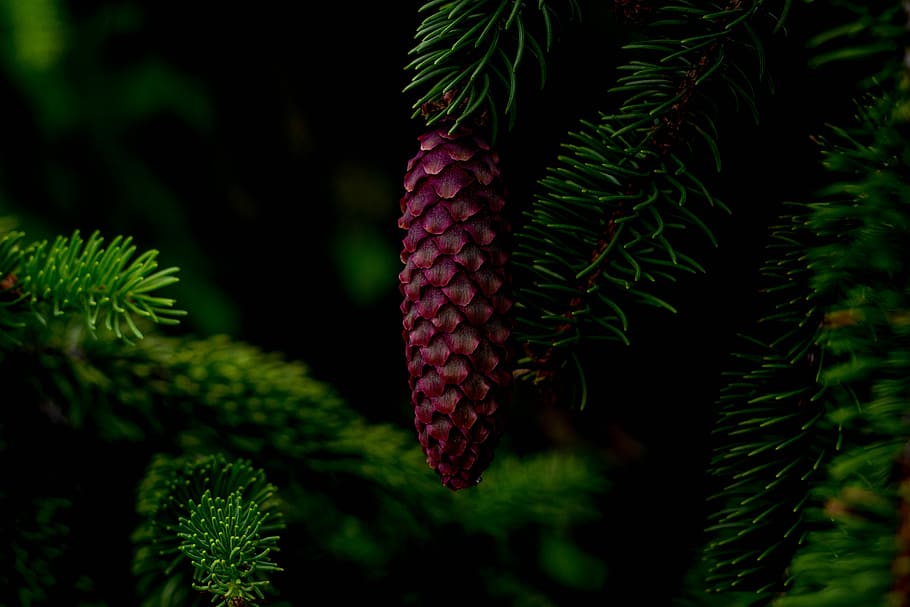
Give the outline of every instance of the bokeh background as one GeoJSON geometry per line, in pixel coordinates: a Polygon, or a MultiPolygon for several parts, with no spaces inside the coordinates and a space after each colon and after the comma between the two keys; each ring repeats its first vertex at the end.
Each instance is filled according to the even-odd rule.
{"type": "MultiPolygon", "coordinates": [[[[221,332],[306,361],[316,376],[333,384],[372,417],[409,416],[397,284],[401,232],[397,227],[403,175],[422,125],[413,115],[414,94],[403,93],[411,75],[405,68],[420,19],[419,2],[369,3],[269,3],[259,6],[126,0],[5,0],[0,3],[0,100],[0,212],[13,217],[32,239],[98,231],[107,238],[130,235],[139,250],[157,249],[161,266],[179,266],[180,283],[168,291],[189,314],[176,330],[203,336],[221,332]],[[390,394],[396,394],[404,408],[389,412],[390,394]]],[[[595,6],[577,27],[589,34],[567,36],[556,45],[552,61],[565,60],[550,71],[545,89],[528,79],[529,96],[519,102],[521,121],[504,145],[504,160],[512,174],[513,212],[520,212],[545,164],[552,159],[557,142],[581,115],[590,114],[607,87],[591,66],[608,71],[614,45],[595,6]]]]}
{"type": "MultiPolygon", "coordinates": [[[[31,240],[91,231],[132,237],[139,250],[157,249],[161,266],[179,266],[180,282],[168,291],[189,314],[174,331],[204,336],[222,333],[306,362],[314,376],[329,383],[369,419],[411,425],[401,334],[398,285],[400,183],[422,125],[413,117],[405,67],[419,21],[418,2],[223,3],[123,0],[0,0],[0,216],[13,216],[31,240]]],[[[700,530],[705,447],[714,401],[736,332],[750,326],[757,312],[756,278],[765,238],[783,200],[804,200],[812,189],[817,153],[808,136],[851,111],[849,78],[809,69],[803,40],[825,24],[811,21],[813,13],[795,11],[795,36],[767,53],[776,92],[756,91],[763,117],[759,128],[739,108],[721,107],[723,169],[715,191],[735,212],[713,217],[720,247],[691,244],[709,272],[673,288],[679,315],[637,311],[630,349],[603,351],[603,373],[586,411],[522,417],[513,425],[512,445],[550,443],[581,435],[615,449],[617,435],[650,448],[648,464],[630,477],[619,512],[630,519],[603,538],[636,553],[616,565],[647,563],[660,543],[670,558],[686,554],[700,530]]],[[[583,2],[583,21],[557,40],[544,90],[525,80],[516,127],[502,143],[501,153],[516,219],[567,132],[602,106],[615,74],[619,39],[607,2],[583,2]]]]}
{"type": "Polygon", "coordinates": [[[401,175],[414,141],[409,105],[400,93],[406,81],[402,67],[417,16],[409,3],[326,3],[316,10],[308,3],[270,3],[263,5],[86,0],[8,0],[0,3],[3,72],[0,81],[0,211],[14,215],[31,238],[49,238],[74,231],[131,236],[139,250],[158,249],[161,266],[179,266],[181,282],[169,292],[189,314],[178,330],[201,335],[224,333],[307,360],[316,374],[351,394],[402,392],[397,309],[397,209],[401,175]]]}

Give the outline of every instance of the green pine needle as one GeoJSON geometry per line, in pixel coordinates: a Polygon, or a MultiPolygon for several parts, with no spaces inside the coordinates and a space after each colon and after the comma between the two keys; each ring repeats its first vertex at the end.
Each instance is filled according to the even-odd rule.
{"type": "MultiPolygon", "coordinates": [[[[541,87],[546,80],[546,58],[554,39],[554,11],[545,0],[533,4],[520,0],[431,0],[419,8],[425,16],[415,35],[418,41],[409,54],[414,57],[404,68],[414,74],[403,92],[417,91],[418,97],[413,106],[413,117],[422,117],[428,126],[446,118],[452,120],[454,129],[472,119],[481,123],[488,119],[492,127],[491,140],[495,141],[497,126],[504,117],[510,129],[516,118],[518,75],[524,72],[524,59],[529,56],[537,61],[541,87]]],[[[578,9],[575,0],[566,0],[573,13],[578,9]]]]}
{"type": "Polygon", "coordinates": [[[260,510],[256,502],[244,499],[240,491],[233,492],[226,498],[212,495],[207,489],[196,504],[191,498],[188,503],[189,517],[181,517],[177,535],[183,540],[179,548],[192,562],[195,569],[193,588],[213,594],[212,603],[220,607],[252,606],[266,598],[261,588],[270,582],[263,574],[283,570],[268,558],[276,548],[278,537],[273,535],[263,537],[259,532],[269,516],[260,510]]]}
{"type": "Polygon", "coordinates": [[[519,278],[516,336],[520,343],[548,345],[536,354],[539,361],[563,360],[588,340],[628,341],[628,311],[646,305],[676,311],[673,303],[654,290],[657,285],[674,282],[679,273],[703,273],[704,268],[676,244],[691,232],[702,233],[712,245],[718,245],[704,215],[713,207],[725,212],[731,211],[711,193],[710,184],[697,174],[701,157],[711,158],[710,168],[720,171],[722,155],[710,94],[699,96],[706,86],[732,91],[737,100],[753,104],[753,81],[761,77],[762,51],[751,25],[765,15],[762,1],[721,11],[712,3],[670,2],[654,8],[651,22],[643,28],[643,37],[622,47],[628,58],[611,92],[619,98],[614,112],[602,112],[596,121],[583,119],[579,130],[571,133],[555,163],[548,167],[530,208],[523,211],[524,222],[517,232],[513,259],[519,278]],[[613,318],[622,309],[621,322],[604,324],[597,319],[613,318]],[[758,77],[750,76],[747,65],[758,65],[758,77]],[[726,47],[750,49],[743,57],[726,47]]]}
{"type": "Polygon", "coordinates": [[[132,568],[138,577],[140,589],[150,605],[166,594],[188,597],[191,589],[213,592],[213,601],[225,606],[254,605],[263,598],[263,589],[270,584],[267,574],[282,570],[266,557],[277,548],[277,532],[285,527],[283,515],[277,510],[276,487],[268,483],[262,470],[254,468],[248,459],[228,460],[226,456],[219,454],[192,458],[173,458],[161,455],[152,462],[140,487],[137,509],[143,520],[133,536],[138,547],[132,568]]]}
{"type": "Polygon", "coordinates": [[[80,314],[93,335],[102,327],[121,339],[142,338],[139,321],[168,325],[176,324],[185,311],[174,308],[175,299],[159,296],[159,291],[177,282],[177,268],[158,269],[157,251],[149,250],[139,253],[131,238],[118,236],[105,246],[103,238],[96,231],[85,241],[76,230],[70,237],[58,237],[52,242],[47,241],[25,244],[22,232],[7,232],[0,240],[0,272],[9,285],[3,290],[10,294],[0,303],[0,323],[10,327],[25,327],[35,318],[44,326],[53,318],[68,314],[80,314]]]}

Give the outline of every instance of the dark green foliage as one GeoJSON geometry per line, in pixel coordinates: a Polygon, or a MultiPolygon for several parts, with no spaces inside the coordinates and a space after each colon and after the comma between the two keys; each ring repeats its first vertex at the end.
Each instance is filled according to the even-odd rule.
{"type": "Polygon", "coordinates": [[[150,25],[149,4],[144,2],[38,0],[5,3],[0,12],[0,26],[6,32],[0,54],[0,78],[3,88],[3,129],[6,135],[0,172],[2,213],[16,212],[18,225],[34,240],[53,240],[78,228],[86,235],[96,230],[106,235],[129,234],[143,250],[154,241],[166,266],[179,264],[184,279],[171,291],[187,308],[206,305],[207,315],[195,314],[189,326],[202,331],[224,331],[236,324],[233,306],[207,278],[212,270],[203,246],[189,234],[195,216],[205,205],[198,199],[195,211],[187,207],[186,191],[174,180],[184,171],[191,171],[197,180],[211,168],[200,158],[216,118],[209,89],[186,65],[178,66],[168,56],[166,45],[145,45],[150,25]],[[168,151],[166,155],[156,154],[155,147],[168,151]]]}
{"type": "MultiPolygon", "coordinates": [[[[845,558],[844,584],[824,582],[826,559],[811,556],[819,541],[819,488],[829,479],[890,477],[900,443],[902,421],[888,416],[902,397],[870,401],[871,379],[879,369],[892,369],[899,378],[905,342],[885,339],[906,321],[902,289],[908,223],[900,206],[906,188],[905,151],[895,115],[882,120],[868,120],[857,135],[842,128],[832,129],[848,146],[823,158],[832,183],[818,188],[816,201],[796,203],[774,229],[763,274],[767,314],[735,356],[736,366],[724,375],[709,466],[713,482],[703,562],[692,574],[690,603],[706,605],[731,601],[757,606],[772,601],[831,600],[830,604],[864,604],[885,599],[898,522],[884,504],[898,505],[894,492],[875,484],[873,490],[886,493],[884,501],[849,488],[849,500],[829,491],[826,501],[863,519],[864,528],[856,543],[857,558],[845,558]],[[848,422],[868,418],[861,426],[863,457],[849,456],[852,430],[848,422]],[[866,520],[880,521],[878,538],[869,536],[866,520]],[[874,134],[874,144],[856,144],[856,138],[874,134]],[[882,550],[861,551],[863,538],[882,550]],[[871,517],[862,512],[866,506],[877,509],[871,517]]],[[[525,345],[524,377],[577,385],[569,399],[584,406],[587,391],[584,353],[604,351],[582,346],[597,339],[629,344],[629,311],[648,305],[676,309],[652,284],[675,281],[678,271],[702,272],[702,266],[673,243],[694,229],[714,240],[703,210],[711,205],[727,208],[713,195],[708,171],[722,172],[719,117],[726,99],[760,119],[756,84],[765,76],[763,45],[782,29],[790,2],[778,8],[762,2],[698,5],[683,2],[633,8],[624,3],[619,12],[633,15],[641,33],[622,48],[631,57],[611,91],[619,100],[616,111],[601,112],[597,120],[583,120],[555,165],[549,168],[517,234],[516,264],[524,274],[517,279],[518,340],[525,345]]],[[[853,74],[871,65],[875,70],[857,83],[857,91],[905,73],[902,55],[907,33],[905,7],[834,2],[828,18],[837,25],[808,39],[814,69],[845,62],[853,74]]],[[[904,102],[886,98],[879,107],[900,116],[904,102]]],[[[564,401],[567,393],[550,385],[550,401],[564,401]]],[[[899,382],[886,390],[893,396],[905,390],[899,382]]]]}
{"type": "Polygon", "coordinates": [[[718,113],[720,104],[733,103],[754,109],[754,83],[763,78],[761,39],[770,36],[765,30],[774,23],[764,2],[728,7],[715,3],[670,2],[651,9],[645,33],[622,47],[628,59],[611,91],[617,100],[615,111],[602,111],[596,119],[584,119],[540,184],[540,192],[525,213],[525,225],[518,231],[514,261],[522,273],[517,290],[517,338],[527,345],[524,364],[533,376],[548,377],[572,358],[583,374],[588,361],[578,360],[578,346],[589,339],[628,343],[629,309],[651,305],[675,311],[674,305],[652,286],[676,279],[679,273],[703,273],[702,265],[676,243],[689,231],[702,232],[712,243],[714,238],[707,217],[711,207],[729,210],[706,186],[705,170],[720,170],[718,113]],[[698,161],[699,156],[713,158],[713,165],[698,161]]]}
{"type": "Polygon", "coordinates": [[[260,532],[267,515],[259,510],[255,502],[245,502],[239,492],[231,493],[227,498],[213,497],[208,490],[197,504],[190,499],[190,518],[181,520],[179,535],[184,540],[179,549],[192,560],[195,571],[193,588],[213,594],[212,601],[224,607],[241,604],[254,604],[266,598],[261,588],[270,583],[265,577],[269,572],[282,570],[270,559],[270,552],[274,549],[278,536],[261,537],[260,532]]]}
{"type": "Polygon", "coordinates": [[[224,604],[253,604],[266,597],[261,587],[269,585],[268,572],[281,571],[271,559],[270,552],[276,550],[277,533],[284,527],[275,487],[267,483],[262,470],[255,470],[247,460],[228,461],[223,455],[178,459],[158,455],[153,460],[138,491],[137,508],[143,521],[132,537],[137,547],[133,567],[143,605],[200,605],[220,601],[224,604]],[[211,597],[190,591],[194,589],[207,591],[211,597]]]}
{"type": "MultiPolygon", "coordinates": [[[[324,592],[339,575],[355,576],[361,583],[331,590],[342,600],[360,600],[377,593],[419,603],[436,591],[430,580],[416,584],[406,581],[418,564],[428,559],[454,567],[463,552],[479,542],[492,548],[481,555],[472,586],[512,598],[525,594],[546,597],[574,591],[572,579],[562,582],[546,563],[504,575],[498,570],[527,550],[544,551],[543,537],[565,533],[599,518],[594,499],[606,489],[596,460],[582,454],[543,453],[522,459],[505,453],[475,497],[458,500],[441,493],[409,431],[392,425],[368,423],[328,386],[311,378],[306,365],[222,336],[205,339],[161,336],[150,327],[134,345],[115,338],[76,333],[65,340],[49,339],[38,354],[6,352],[4,379],[45,377],[25,391],[16,410],[7,410],[3,427],[16,420],[16,441],[9,436],[4,448],[5,461],[23,461],[35,447],[35,437],[54,429],[61,448],[77,444],[58,486],[50,479],[29,478],[27,467],[11,501],[25,517],[20,522],[23,531],[36,527],[26,506],[39,495],[32,483],[51,484],[61,497],[72,495],[74,484],[84,484],[97,461],[119,453],[120,481],[94,484],[89,502],[84,497],[67,528],[83,529],[90,511],[104,511],[120,501],[124,486],[139,489],[138,520],[128,514],[137,504],[121,504],[127,509],[107,517],[104,550],[123,550],[117,537],[136,540],[135,585],[129,568],[117,579],[78,595],[106,605],[148,599],[148,604],[180,604],[194,595],[189,561],[180,557],[180,516],[191,522],[189,499],[202,508],[205,488],[212,488],[212,498],[230,499],[232,487],[246,487],[243,498],[264,512],[277,507],[287,527],[277,533],[281,571],[305,577],[306,583],[287,584],[284,577],[267,579],[283,590],[277,600],[297,604],[316,588],[324,592]],[[220,454],[228,461],[244,460],[267,475],[277,491],[264,484],[264,477],[244,464],[215,465],[222,461],[220,454]],[[218,491],[205,478],[224,479],[218,491]],[[162,509],[154,505],[166,495],[173,496],[162,509]],[[152,555],[161,549],[168,553],[163,563],[152,555]],[[26,411],[36,420],[25,425],[26,411]]],[[[61,574],[50,565],[67,568],[66,576],[101,580],[85,553],[99,549],[98,539],[61,530],[60,545],[67,546],[65,560],[45,558],[48,566],[32,593],[59,600],[61,574]]],[[[48,333],[62,336],[67,325],[62,318],[48,333]]],[[[0,591],[3,597],[21,584],[18,576],[0,591]]],[[[62,455],[52,448],[39,461],[54,461],[62,455]]],[[[197,597],[204,604],[212,594],[197,597]]],[[[594,592],[582,586],[577,593],[594,592]]]]}
{"type": "MultiPolygon", "coordinates": [[[[85,241],[76,230],[69,238],[59,237],[52,242],[23,243],[23,232],[10,231],[3,234],[0,244],[0,273],[4,278],[0,325],[15,329],[27,326],[29,314],[34,315],[41,324],[47,324],[50,317],[59,317],[72,308],[80,313],[89,331],[93,333],[100,327],[112,332],[118,338],[143,337],[135,319],[140,318],[161,324],[176,324],[176,318],[185,314],[184,310],[174,309],[174,299],[157,296],[155,292],[176,282],[177,267],[158,270],[157,251],[149,250],[133,258],[136,250],[130,239],[117,236],[106,247],[102,237],[96,231],[85,241]]],[[[4,339],[17,340],[15,331],[4,331],[4,339]]]]}
{"type": "MultiPolygon", "coordinates": [[[[194,130],[210,128],[211,111],[192,81],[123,51],[141,20],[136,4],[99,2],[67,21],[62,0],[35,0],[2,6],[3,24],[15,23],[2,56],[9,96],[32,109],[33,125],[17,125],[0,163],[0,205],[28,192],[40,200],[22,225],[47,227],[57,217],[71,237],[48,238],[4,222],[0,249],[0,507],[1,511],[0,606],[307,605],[322,596],[340,604],[381,600],[398,605],[514,605],[527,606],[671,604],[675,607],[907,606],[910,586],[910,426],[910,305],[908,164],[907,8],[900,2],[591,2],[443,1],[423,3],[410,70],[413,120],[487,123],[508,150],[511,136],[543,126],[521,124],[527,98],[528,69],[551,82],[550,51],[577,31],[576,13],[622,17],[599,31],[620,37],[618,66],[585,56],[581,72],[610,92],[596,116],[580,117],[542,177],[516,170],[517,199],[517,299],[528,383],[519,382],[516,423],[479,486],[457,495],[440,488],[408,425],[391,422],[407,399],[370,383],[363,402],[347,400],[340,389],[361,383],[398,342],[366,339],[365,315],[348,315],[318,337],[340,295],[314,273],[325,260],[295,250],[293,260],[230,232],[224,237],[249,265],[229,266],[233,280],[285,328],[300,325],[299,340],[344,352],[340,386],[324,382],[302,361],[227,335],[181,333],[173,289],[188,282],[128,238],[82,238],[73,229],[82,202],[105,221],[139,208],[142,239],[179,258],[200,253],[180,222],[176,198],[130,150],[134,125],[177,114],[194,130]],[[729,216],[764,217],[745,204],[757,184],[772,216],[755,291],[732,289],[721,306],[705,300],[721,293],[697,291],[712,268],[704,252],[740,237],[722,232],[729,216]],[[786,150],[755,148],[745,125],[806,127],[788,114],[810,90],[791,75],[777,116],[765,106],[774,76],[805,60],[831,95],[814,94],[800,116],[832,123],[812,136],[821,146],[818,160],[788,172],[786,150]],[[751,306],[734,295],[762,293],[724,365],[717,403],[700,398],[700,377],[672,370],[711,366],[710,339],[725,329],[709,312],[740,315],[751,306]],[[650,314],[679,309],[673,323],[693,323],[691,300],[707,307],[692,343],[678,344],[650,314]],[[682,504],[699,501],[705,473],[705,517],[696,543],[681,532],[695,517],[682,504]],[[814,195],[780,204],[794,174],[814,195]],[[61,162],[80,136],[92,142],[74,166],[61,162]],[[569,387],[540,400],[540,379],[569,387]],[[669,383],[670,404],[656,402],[653,386],[669,383]],[[710,454],[702,463],[697,454],[710,437],[710,454]],[[179,241],[172,252],[155,234],[179,241]],[[97,86],[115,74],[118,87],[97,86]],[[752,154],[748,171],[737,153],[752,154]],[[696,420],[712,420],[703,435],[696,420]]],[[[344,123],[353,115],[361,138],[379,89],[361,85],[360,63],[340,75],[358,83],[357,113],[325,123],[339,147],[314,146],[324,158],[343,148],[376,157],[387,155],[345,135],[344,123]]],[[[296,224],[267,243],[286,237],[296,246],[328,227],[323,217],[311,217],[315,230],[296,224]]],[[[311,158],[306,211],[326,206],[310,176],[330,169],[311,158]]],[[[202,326],[219,326],[219,307],[197,310],[182,303],[202,326]]],[[[204,256],[199,254],[190,283],[205,293],[204,256]]],[[[733,279],[748,281],[747,260],[732,259],[733,279]]],[[[227,209],[206,207],[199,220],[207,223],[227,209]]],[[[319,99],[335,82],[305,93],[319,99]]],[[[552,151],[534,147],[523,159],[552,151]]]]}
{"type": "Polygon", "coordinates": [[[811,484],[821,473],[837,446],[838,433],[821,422],[828,411],[820,378],[823,351],[817,344],[822,317],[809,292],[803,256],[806,233],[801,227],[805,218],[799,214],[773,232],[768,252],[772,260],[763,269],[769,313],[753,331],[757,337],[744,337],[734,367],[724,374],[725,382],[720,394],[718,416],[712,431],[712,457],[708,469],[713,478],[705,557],[709,564],[704,583],[714,592],[737,590],[768,596],[786,587],[785,569],[804,536],[803,511],[811,484]]]}
{"type": "Polygon", "coordinates": [[[792,562],[793,592],[779,602],[782,607],[813,605],[824,607],[847,604],[905,604],[906,573],[897,561],[902,539],[898,532],[906,516],[906,494],[899,491],[907,481],[906,452],[910,439],[906,405],[910,392],[910,331],[906,316],[910,305],[910,269],[907,265],[906,244],[910,235],[910,200],[907,183],[910,149],[906,140],[910,87],[905,73],[898,73],[882,82],[894,84],[894,92],[872,93],[862,101],[855,127],[835,129],[831,139],[825,141],[825,166],[833,175],[832,185],[822,190],[807,223],[818,235],[819,246],[807,246],[807,266],[814,271],[812,284],[819,297],[827,301],[826,328],[819,341],[828,353],[822,381],[834,387],[827,424],[841,428],[845,438],[837,456],[829,463],[825,477],[815,489],[810,512],[815,522],[805,547],[792,562]],[[831,553],[840,555],[831,563],[831,553]]]}
{"type": "MultiPolygon", "coordinates": [[[[0,505],[10,521],[4,525],[0,536],[7,549],[7,555],[3,562],[3,573],[0,577],[0,587],[10,590],[8,600],[13,604],[29,607],[46,603],[49,597],[48,586],[55,583],[62,577],[60,571],[65,562],[61,557],[67,546],[66,538],[70,531],[67,521],[72,504],[69,499],[60,497],[21,497],[5,489],[0,495],[0,505]]],[[[9,479],[11,470],[3,469],[9,479]]],[[[12,488],[16,485],[10,481],[8,486],[12,488]]]]}
{"type": "Polygon", "coordinates": [[[852,19],[814,39],[819,46],[847,35],[854,42],[817,58],[816,64],[881,57],[871,78],[861,83],[855,124],[829,127],[830,136],[817,137],[829,183],[817,189],[813,200],[795,206],[775,234],[765,274],[771,295],[771,311],[756,332],[768,341],[743,350],[751,364],[732,374],[722,393],[711,472],[719,486],[707,533],[705,585],[711,590],[741,589],[755,593],[757,603],[792,607],[899,603],[905,577],[896,563],[904,505],[898,491],[906,473],[901,463],[910,434],[906,425],[907,367],[906,311],[909,289],[906,248],[910,219],[907,214],[907,72],[891,50],[908,32],[897,26],[893,5],[880,13],[844,2],[852,19]]]}
{"type": "MultiPolygon", "coordinates": [[[[536,61],[541,87],[546,80],[546,54],[550,49],[558,22],[556,12],[546,0],[530,3],[523,0],[433,0],[423,4],[418,11],[426,14],[415,35],[419,42],[408,53],[414,57],[405,69],[414,73],[404,92],[415,90],[421,93],[414,105],[414,117],[422,116],[428,126],[446,118],[452,121],[452,132],[470,119],[483,123],[490,122],[492,144],[496,142],[499,120],[506,117],[508,129],[514,126],[517,109],[518,77],[527,71],[526,61],[536,61]]],[[[576,0],[563,0],[572,13],[577,9],[576,0]]]]}

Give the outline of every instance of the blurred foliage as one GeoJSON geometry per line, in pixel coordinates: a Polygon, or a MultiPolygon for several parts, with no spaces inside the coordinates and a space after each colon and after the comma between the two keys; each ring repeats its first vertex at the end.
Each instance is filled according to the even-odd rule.
{"type": "Polygon", "coordinates": [[[601,593],[605,580],[602,547],[585,541],[586,533],[601,523],[601,500],[610,492],[597,453],[550,451],[521,457],[504,450],[482,485],[465,496],[442,489],[407,428],[367,422],[347,405],[332,388],[311,378],[305,365],[222,336],[202,340],[161,336],[145,327],[144,338],[131,346],[104,333],[96,339],[77,337],[62,324],[38,352],[8,353],[0,372],[16,407],[5,407],[0,418],[5,480],[0,501],[17,526],[2,529],[15,554],[0,561],[0,605],[14,593],[14,604],[38,606],[71,599],[77,605],[136,604],[138,590],[142,596],[188,600],[189,573],[175,557],[176,538],[161,535],[187,524],[194,501],[202,504],[209,491],[223,497],[246,487],[252,504],[266,504],[288,524],[279,533],[276,581],[282,601],[298,605],[316,593],[330,592],[338,601],[359,601],[380,595],[397,604],[459,604],[464,600],[500,600],[516,604],[555,605],[601,593]],[[234,474],[210,464],[239,460],[234,474]],[[357,582],[336,586],[338,578],[357,582]]]}
{"type": "Polygon", "coordinates": [[[79,231],[131,235],[138,247],[158,249],[163,265],[180,267],[182,279],[172,293],[192,315],[174,331],[207,336],[225,332],[309,360],[318,376],[339,384],[356,402],[364,384],[382,382],[405,393],[392,358],[374,355],[362,385],[342,381],[341,367],[349,357],[346,344],[359,335],[371,343],[387,343],[398,336],[388,318],[397,314],[397,237],[398,175],[410,150],[406,136],[397,149],[391,136],[407,119],[408,108],[395,109],[400,93],[399,71],[404,52],[393,44],[376,44],[384,38],[370,12],[409,14],[412,7],[363,7],[342,36],[328,42],[296,33],[305,8],[291,5],[250,12],[226,5],[213,12],[204,7],[130,0],[0,0],[0,31],[11,33],[0,41],[0,130],[0,215],[12,217],[34,239],[79,231]],[[338,62],[316,59],[350,38],[368,49],[358,79],[338,72],[338,62]],[[365,90],[389,105],[376,113],[390,116],[371,130],[388,149],[359,142],[364,123],[357,115],[365,90]]]}
{"type": "MultiPolygon", "coordinates": [[[[0,80],[4,104],[0,119],[0,212],[5,228],[36,242],[76,233],[127,234],[138,250],[154,250],[162,266],[179,268],[179,279],[166,290],[188,314],[177,326],[137,326],[143,337],[133,344],[89,333],[69,308],[19,348],[4,353],[0,378],[11,385],[0,421],[0,451],[3,455],[0,506],[9,514],[0,537],[13,550],[2,561],[0,606],[138,604],[137,591],[151,601],[188,597],[187,574],[163,579],[146,544],[151,507],[142,488],[160,473],[160,463],[214,454],[251,460],[276,487],[287,528],[279,535],[280,599],[298,605],[317,589],[343,600],[388,597],[398,604],[457,604],[469,597],[528,605],[557,605],[563,597],[589,597],[607,582],[601,548],[584,537],[601,516],[597,502],[607,489],[596,454],[565,452],[511,453],[507,445],[477,492],[455,497],[437,485],[409,428],[362,418],[407,420],[406,383],[394,375],[398,321],[371,321],[397,314],[397,179],[407,153],[354,145],[362,122],[339,119],[360,102],[344,88],[349,81],[292,45],[310,43],[296,35],[258,31],[293,27],[286,13],[222,13],[228,27],[203,8],[115,0],[0,0],[0,80]],[[322,80],[310,89],[289,84],[290,71],[301,83],[310,69],[322,80]],[[316,380],[316,369],[339,387],[316,380]],[[234,337],[262,343],[262,349],[234,337]]],[[[388,101],[398,103],[400,82],[389,82],[388,101]]]]}
{"type": "MultiPolygon", "coordinates": [[[[175,327],[142,327],[138,344],[93,338],[68,315],[55,316],[27,347],[3,352],[0,379],[6,387],[0,420],[0,506],[7,514],[0,541],[11,548],[0,556],[0,607],[76,604],[80,607],[138,604],[133,556],[152,509],[139,492],[160,463],[211,455],[250,461],[274,485],[284,520],[275,582],[292,605],[307,603],[318,590],[341,602],[386,599],[401,605],[503,604],[545,607],[657,597],[656,604],[683,586],[674,606],[753,605],[754,593],[704,596],[702,570],[679,580],[693,555],[703,490],[703,464],[718,362],[731,336],[757,309],[750,270],[781,199],[803,199],[816,163],[806,132],[855,110],[848,99],[858,68],[832,67],[830,59],[872,57],[825,35],[824,10],[794,10],[793,36],[765,56],[777,93],[760,94],[761,127],[725,129],[720,194],[738,202],[736,215],[717,226],[720,254],[705,254],[708,279],[697,277],[679,291],[679,321],[643,314],[630,348],[615,356],[600,350],[585,414],[527,406],[476,491],[453,495],[439,487],[414,440],[399,347],[397,225],[400,177],[415,145],[408,104],[402,102],[408,41],[419,22],[414,3],[329,4],[317,21],[304,3],[266,9],[132,0],[0,0],[0,230],[22,230],[32,242],[75,233],[127,234],[140,250],[157,250],[163,267],[180,267],[180,280],[167,291],[190,314],[175,327]],[[806,40],[822,52],[809,62],[806,40]]],[[[570,124],[604,100],[617,54],[609,4],[584,0],[580,34],[553,51],[559,67],[548,71],[549,87],[522,99],[522,121],[503,143],[504,166],[514,177],[515,211],[529,200],[530,183],[570,124]]],[[[183,596],[170,578],[153,596],[183,596]]],[[[826,560],[798,565],[824,577],[826,560]]],[[[876,29],[842,31],[861,42],[876,29]]]]}
{"type": "Polygon", "coordinates": [[[191,326],[204,333],[237,329],[237,312],[206,274],[210,269],[208,257],[189,225],[186,192],[178,191],[164,149],[153,151],[148,134],[165,129],[176,135],[169,146],[202,145],[214,125],[209,94],[197,81],[134,40],[141,37],[144,20],[141,4],[125,2],[73,4],[59,0],[7,1],[0,3],[0,30],[11,32],[2,40],[2,84],[6,105],[3,114],[4,141],[0,150],[0,212],[14,216],[31,236],[48,238],[77,229],[129,232],[144,246],[152,242],[166,250],[167,263],[179,265],[187,279],[179,286],[178,295],[189,306],[206,312],[195,316],[191,326]]]}

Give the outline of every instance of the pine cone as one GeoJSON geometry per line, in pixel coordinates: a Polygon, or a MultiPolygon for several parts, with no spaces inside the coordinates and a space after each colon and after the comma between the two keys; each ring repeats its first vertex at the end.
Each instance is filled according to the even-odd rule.
{"type": "Polygon", "coordinates": [[[476,485],[490,462],[502,432],[503,416],[511,395],[511,304],[507,240],[512,228],[501,213],[505,202],[497,156],[483,139],[469,129],[461,128],[452,134],[445,125],[420,135],[420,151],[407,163],[399,226],[407,231],[400,259],[405,265],[399,277],[402,296],[403,336],[417,433],[429,466],[440,474],[443,486],[456,490],[476,485]]]}

